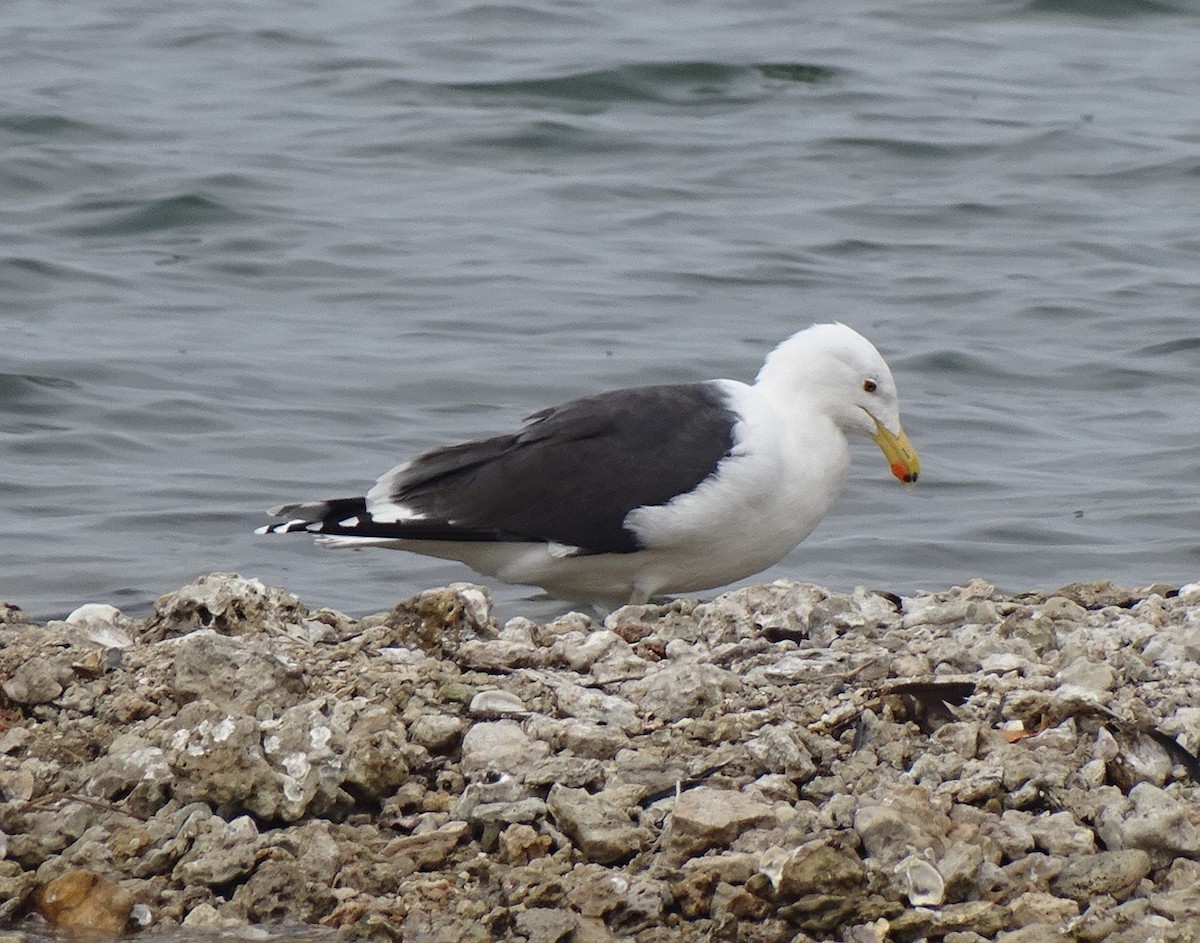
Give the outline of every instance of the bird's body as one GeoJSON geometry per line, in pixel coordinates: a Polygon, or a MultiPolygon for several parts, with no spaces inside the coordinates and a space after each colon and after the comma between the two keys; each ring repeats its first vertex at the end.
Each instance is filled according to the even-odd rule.
{"type": "Polygon", "coordinates": [[[901,480],[915,481],[920,465],[900,426],[894,383],[886,364],[867,340],[843,325],[816,325],[775,348],[753,385],[727,380],[620,390],[587,397],[534,414],[517,433],[435,450],[391,470],[363,497],[287,505],[271,512],[288,520],[259,529],[261,533],[308,531],[330,547],[386,547],[460,561],[479,572],[507,582],[539,586],[560,597],[612,606],[661,594],[703,590],[749,576],[779,561],[816,527],[844,485],[849,466],[848,431],[874,436],[901,480]]]}

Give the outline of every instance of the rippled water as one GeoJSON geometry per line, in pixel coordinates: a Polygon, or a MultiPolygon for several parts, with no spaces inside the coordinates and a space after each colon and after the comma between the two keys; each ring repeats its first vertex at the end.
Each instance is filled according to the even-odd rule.
{"type": "MultiPolygon", "coordinates": [[[[354,494],[400,459],[437,444],[503,430],[533,410],[575,395],[623,385],[725,376],[749,379],[772,344],[813,320],[842,319],[869,335],[891,360],[925,472],[915,491],[899,489],[868,442],[838,509],[798,551],[768,573],[846,587],[937,588],[981,575],[1010,590],[1106,576],[1125,583],[1192,580],[1200,573],[1198,370],[1200,352],[1200,6],[1178,1],[700,3],[679,9],[627,2],[368,4],[101,1],[67,9],[30,1],[7,4],[0,62],[6,90],[0,110],[0,492],[4,497],[0,595],[45,616],[97,599],[142,612],[155,596],[210,570],[236,570],[354,613],[376,609],[467,571],[403,554],[327,554],[300,540],[254,538],[264,508],[284,500],[354,494]]],[[[554,610],[532,590],[500,590],[507,613],[554,610]]]]}

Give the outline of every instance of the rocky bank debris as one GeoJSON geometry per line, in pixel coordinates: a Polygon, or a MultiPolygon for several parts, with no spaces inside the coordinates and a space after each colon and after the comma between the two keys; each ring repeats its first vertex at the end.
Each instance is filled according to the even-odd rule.
{"type": "Polygon", "coordinates": [[[1170,941],[1200,941],[1200,585],[1127,591],[1105,582],[1006,597],[984,583],[906,598],[861,589],[848,595],[787,581],[737,591],[710,602],[623,607],[600,624],[574,612],[543,626],[519,617],[497,626],[485,589],[459,583],[359,620],[328,609],[310,610],[291,593],[229,574],[214,574],[161,598],[152,617],[132,621],[110,606],[84,606],[64,621],[30,625],[12,605],[0,609],[0,927],[35,929],[86,907],[83,925],[233,934],[253,925],[316,927],[352,939],[556,943],[723,941],[1170,941]]]}

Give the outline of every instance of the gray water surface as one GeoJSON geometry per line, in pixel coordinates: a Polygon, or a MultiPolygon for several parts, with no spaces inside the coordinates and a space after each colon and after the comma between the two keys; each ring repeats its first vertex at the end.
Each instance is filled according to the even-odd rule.
{"type": "MultiPolygon", "coordinates": [[[[935,589],[981,576],[1011,590],[1105,577],[1129,584],[1190,581],[1200,575],[1200,396],[1200,5],[1154,1],[697,3],[682,7],[626,2],[281,3],[101,1],[69,8],[30,1],[8,4],[0,47],[0,491],[3,517],[0,595],[39,615],[62,614],[84,601],[107,601],[135,613],[203,571],[232,570],[291,588],[309,603],[363,613],[469,573],[456,565],[388,552],[326,553],[302,539],[254,537],[263,509],[286,500],[356,494],[396,462],[432,446],[505,430],[539,407],[610,387],[723,376],[750,379],[773,344],[812,321],[841,319],[871,337],[891,361],[924,475],[915,490],[898,487],[871,443],[861,445],[851,483],[835,511],[805,544],[762,578],[790,576],[843,588],[935,589]]],[[[535,615],[560,607],[526,588],[500,589],[501,609],[535,615]]]]}

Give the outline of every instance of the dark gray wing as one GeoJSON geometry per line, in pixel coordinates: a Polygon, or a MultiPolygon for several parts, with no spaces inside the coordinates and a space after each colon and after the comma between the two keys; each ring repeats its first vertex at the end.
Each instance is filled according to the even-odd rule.
{"type": "Polygon", "coordinates": [[[520,432],[431,451],[384,478],[371,495],[372,509],[382,516],[381,499],[401,506],[422,518],[374,526],[395,536],[422,539],[552,541],[594,553],[635,551],[640,546],[622,524],[631,509],[659,505],[698,486],[731,450],[737,417],[718,383],[697,383],[620,390],[587,397],[533,414],[520,432]]]}

